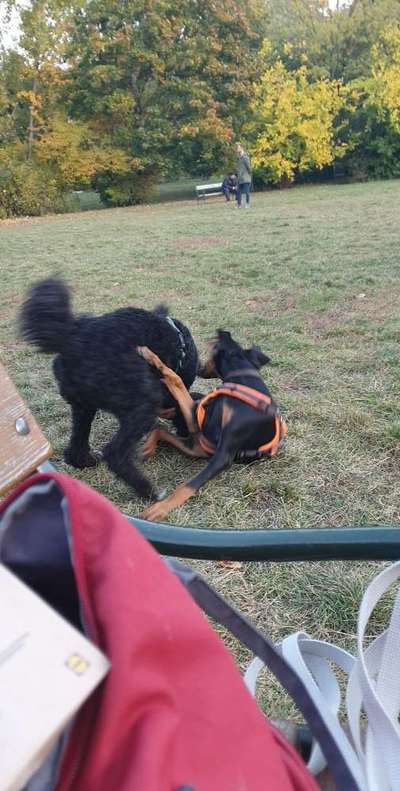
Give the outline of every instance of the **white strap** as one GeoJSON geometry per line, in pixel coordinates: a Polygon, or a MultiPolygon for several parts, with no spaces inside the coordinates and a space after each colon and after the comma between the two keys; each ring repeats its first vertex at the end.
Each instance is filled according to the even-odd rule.
{"type": "MultiPolygon", "coordinates": [[[[340,688],[329,662],[334,661],[345,673],[349,674],[354,664],[354,659],[351,654],[335,646],[325,642],[312,640],[305,633],[299,632],[288,636],[278,647],[284,657],[297,672],[317,706],[327,726],[350,767],[361,789],[366,789],[365,781],[358,757],[350,743],[337,718],[341,701],[340,688]]],[[[250,692],[255,695],[257,678],[260,671],[263,667],[263,663],[256,657],[249,666],[244,676],[244,680],[250,692]]],[[[312,774],[318,774],[326,766],[326,762],[318,745],[314,740],[312,747],[310,758],[307,765],[312,774]]]]}
{"type": "Polygon", "coordinates": [[[357,640],[359,681],[363,697],[363,704],[368,720],[366,743],[366,758],[370,788],[377,791],[400,788],[400,731],[398,720],[400,709],[400,601],[398,591],[385,641],[381,642],[382,649],[376,679],[370,674],[365,658],[364,641],[367,623],[377,603],[393,582],[398,580],[400,573],[400,563],[396,563],[382,572],[374,579],[365,592],[359,611],[357,640]]]}
{"type": "MultiPolygon", "coordinates": [[[[371,615],[380,599],[392,584],[400,579],[400,562],[385,569],[371,582],[364,594],[359,611],[357,635],[357,657],[353,656],[335,645],[321,641],[313,640],[304,633],[299,632],[289,636],[278,646],[282,654],[303,681],[353,772],[362,791],[400,791],[400,727],[398,722],[400,711],[400,588],[397,594],[388,629],[380,635],[365,649],[364,644],[367,625],[371,615]],[[347,737],[338,719],[341,702],[340,688],[332,668],[332,661],[349,677],[346,692],[347,719],[352,741],[347,737]],[[367,729],[363,741],[360,724],[363,711],[367,718],[367,729]]],[[[250,663],[243,679],[251,693],[255,696],[257,679],[263,664],[257,657],[250,663]]],[[[317,775],[327,764],[318,745],[313,743],[308,768],[317,775]]]]}
{"type": "MultiPolygon", "coordinates": [[[[347,675],[351,670],[354,663],[354,658],[344,650],[325,642],[312,640],[305,633],[296,633],[285,639],[280,646],[282,654],[292,667],[296,669],[319,708],[331,733],[335,735],[337,744],[361,786],[365,782],[360,772],[358,757],[338,721],[338,717],[341,701],[341,695],[339,685],[329,662],[335,662],[347,675]]],[[[308,767],[313,774],[317,774],[325,767],[326,762],[318,746],[314,741],[308,767]]]]}

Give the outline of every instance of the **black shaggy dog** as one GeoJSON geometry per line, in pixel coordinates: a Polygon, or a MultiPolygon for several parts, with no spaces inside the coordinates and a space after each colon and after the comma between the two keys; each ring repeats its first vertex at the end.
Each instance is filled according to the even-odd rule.
{"type": "Polygon", "coordinates": [[[157,416],[162,409],[174,405],[156,373],[136,351],[136,347],[145,345],[153,349],[165,363],[180,375],[188,388],[192,385],[198,370],[198,354],[190,332],[180,321],[170,319],[166,308],[161,306],[151,311],[129,307],[100,316],[74,316],[71,310],[69,290],[61,279],[51,278],[39,282],[32,287],[21,310],[20,325],[22,337],[45,353],[57,355],[52,366],[62,397],[70,404],[72,411],[72,431],[70,441],[64,455],[66,462],[78,468],[93,466],[98,462],[89,447],[90,428],[97,410],[104,410],[115,415],[119,422],[119,428],[103,451],[103,457],[112,471],[136,490],[141,497],[156,499],[157,494],[152,484],[134,465],[134,452],[140,439],[153,428],[157,416]]]}

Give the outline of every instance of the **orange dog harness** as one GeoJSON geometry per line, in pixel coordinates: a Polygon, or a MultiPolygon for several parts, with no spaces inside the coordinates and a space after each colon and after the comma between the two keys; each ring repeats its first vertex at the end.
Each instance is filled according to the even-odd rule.
{"type": "MultiPolygon", "coordinates": [[[[237,384],[230,382],[225,382],[222,386],[212,391],[203,398],[197,406],[196,413],[196,419],[200,433],[198,439],[201,446],[206,453],[210,455],[214,454],[216,450],[215,446],[207,439],[201,431],[205,421],[206,415],[206,407],[209,402],[220,396],[227,396],[242,401],[256,410],[260,412],[267,412],[272,403],[271,397],[245,385],[237,384]]],[[[239,451],[236,458],[245,459],[255,459],[260,458],[265,455],[271,458],[275,455],[283,443],[284,439],[288,434],[288,430],[287,425],[278,412],[275,416],[275,433],[273,438],[267,443],[261,446],[256,450],[249,450],[239,451]]]]}

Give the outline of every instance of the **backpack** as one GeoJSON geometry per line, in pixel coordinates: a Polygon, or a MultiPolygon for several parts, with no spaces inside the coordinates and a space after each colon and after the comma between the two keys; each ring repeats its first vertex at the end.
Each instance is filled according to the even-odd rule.
{"type": "Polygon", "coordinates": [[[316,791],[317,785],[296,752],[260,711],[224,645],[193,598],[210,614],[220,620],[280,676],[306,715],[310,705],[315,733],[334,772],[339,787],[348,791],[358,788],[346,767],[295,674],[265,638],[213,591],[196,573],[173,560],[169,566],[131,524],[107,500],[80,482],[59,473],[36,474],[18,487],[0,506],[0,560],[61,614],[81,630],[108,656],[112,667],[105,680],[83,706],[36,776],[28,783],[27,791],[192,791],[316,791]]]}

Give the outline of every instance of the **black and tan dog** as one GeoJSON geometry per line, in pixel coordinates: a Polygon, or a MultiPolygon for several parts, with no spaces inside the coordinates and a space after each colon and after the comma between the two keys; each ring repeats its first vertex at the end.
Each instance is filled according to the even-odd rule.
{"type": "Polygon", "coordinates": [[[198,402],[193,400],[180,377],[166,365],[147,347],[138,347],[138,352],[161,373],[162,380],[179,406],[186,422],[191,439],[189,443],[161,428],[157,428],[149,435],[143,450],[143,458],[153,455],[159,442],[165,442],[192,458],[208,458],[209,462],[203,470],[188,482],[179,486],[171,495],[149,507],[142,516],[153,521],[161,520],[173,509],[183,504],[214,476],[230,466],[235,461],[253,461],[260,458],[274,456],[287,433],[287,428],[259,372],[260,368],[271,360],[257,346],[246,350],[233,340],[229,332],[219,330],[210,358],[199,374],[205,378],[220,378],[224,383],[198,402]]]}

